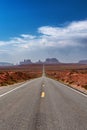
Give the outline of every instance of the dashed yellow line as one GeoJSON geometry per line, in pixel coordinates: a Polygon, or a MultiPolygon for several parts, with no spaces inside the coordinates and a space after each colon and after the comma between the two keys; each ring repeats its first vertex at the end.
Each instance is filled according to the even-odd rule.
{"type": "Polygon", "coordinates": [[[45,92],[42,92],[41,94],[41,98],[44,98],[45,96],[45,92]]]}
{"type": "Polygon", "coordinates": [[[42,87],[46,86],[44,85],[46,84],[42,84],[42,87]]]}

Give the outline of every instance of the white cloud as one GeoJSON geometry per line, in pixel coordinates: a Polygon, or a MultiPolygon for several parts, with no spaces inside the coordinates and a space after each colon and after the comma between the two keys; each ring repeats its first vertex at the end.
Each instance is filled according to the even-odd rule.
{"type": "Polygon", "coordinates": [[[75,36],[75,33],[78,37],[78,34],[82,34],[79,36],[84,35],[86,34],[87,36],[87,20],[84,21],[74,22],[73,22],[68,25],[69,26],[61,27],[56,27],[44,26],[39,28],[38,31],[38,32],[43,34],[46,35],[57,37],[61,36],[65,37],[65,36],[69,37],[70,36],[75,36]]]}
{"type": "Polygon", "coordinates": [[[44,26],[39,28],[38,31],[39,33],[43,34],[42,37],[47,39],[48,44],[49,43],[48,45],[50,45],[51,42],[51,45],[58,47],[74,46],[81,46],[83,45],[84,47],[83,41],[87,39],[87,20],[84,21],[73,22],[68,25],[69,26],[61,27],[56,27],[44,26]],[[81,39],[81,43],[80,41],[81,39]]]}
{"type": "Polygon", "coordinates": [[[0,47],[5,46],[10,44],[10,42],[8,41],[0,41],[0,47]]]}
{"type": "Polygon", "coordinates": [[[4,46],[6,44],[2,41],[0,41],[0,46],[4,46]]]}
{"type": "Polygon", "coordinates": [[[20,49],[18,48],[23,49],[36,49],[44,47],[51,47],[62,48],[70,46],[87,46],[87,42],[86,44],[87,38],[87,20],[82,21],[72,22],[66,26],[61,27],[57,27],[45,26],[38,28],[38,33],[40,33],[40,35],[36,36],[28,34],[22,34],[18,37],[11,38],[10,40],[6,41],[0,41],[0,47],[4,46],[4,47],[8,45],[10,50],[10,47],[15,48],[13,47],[17,48],[14,50],[20,49]],[[84,43],[85,41],[85,45],[84,43]]]}
{"type": "Polygon", "coordinates": [[[33,39],[37,37],[32,35],[27,34],[23,34],[20,36],[26,39],[33,39]]]}

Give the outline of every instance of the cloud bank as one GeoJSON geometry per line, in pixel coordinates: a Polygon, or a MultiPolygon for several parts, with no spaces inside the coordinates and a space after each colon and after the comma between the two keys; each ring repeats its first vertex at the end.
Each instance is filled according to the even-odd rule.
{"type": "MultiPolygon", "coordinates": [[[[44,48],[44,49],[47,48],[51,48],[51,47],[59,49],[64,48],[62,49],[69,47],[80,47],[84,48],[85,47],[86,49],[87,45],[87,20],[83,20],[85,21],[75,21],[70,23],[66,26],[61,26],[63,27],[57,26],[59,27],[49,26],[43,26],[38,28],[37,31],[38,35],[35,36],[30,34],[21,34],[20,36],[11,38],[10,40],[6,41],[0,41],[0,53],[6,52],[7,53],[12,50],[13,53],[22,53],[26,51],[32,51],[44,48]]],[[[10,54],[12,54],[11,52],[10,54]]]]}

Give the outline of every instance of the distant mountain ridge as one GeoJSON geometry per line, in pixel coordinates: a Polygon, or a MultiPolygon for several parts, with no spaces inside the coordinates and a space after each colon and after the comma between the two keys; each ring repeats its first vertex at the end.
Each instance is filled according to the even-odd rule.
{"type": "Polygon", "coordinates": [[[87,60],[81,60],[80,59],[79,64],[87,64],[87,60]]]}
{"type": "MultiPolygon", "coordinates": [[[[66,63],[61,62],[56,58],[46,58],[45,61],[38,60],[37,62],[33,62],[29,59],[26,60],[25,58],[23,62],[22,60],[18,65],[23,65],[36,64],[62,64],[60,63],[64,64],[66,63]]],[[[0,66],[14,66],[14,64],[7,62],[0,62],[0,66]]],[[[87,60],[80,60],[80,61],[75,64],[87,64],[87,60]]]]}
{"type": "Polygon", "coordinates": [[[13,66],[13,64],[12,63],[4,62],[0,62],[0,66],[13,66]]]}

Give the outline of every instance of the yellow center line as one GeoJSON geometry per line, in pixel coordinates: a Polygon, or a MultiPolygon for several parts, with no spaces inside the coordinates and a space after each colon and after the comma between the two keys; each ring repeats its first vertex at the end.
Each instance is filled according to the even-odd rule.
{"type": "Polygon", "coordinates": [[[45,92],[42,92],[41,94],[41,98],[44,98],[45,96],[45,92]]]}
{"type": "Polygon", "coordinates": [[[45,85],[45,83],[41,83],[43,84],[40,86],[44,87],[45,85]]]}
{"type": "Polygon", "coordinates": [[[44,87],[45,85],[46,84],[41,85],[44,87]]]}

